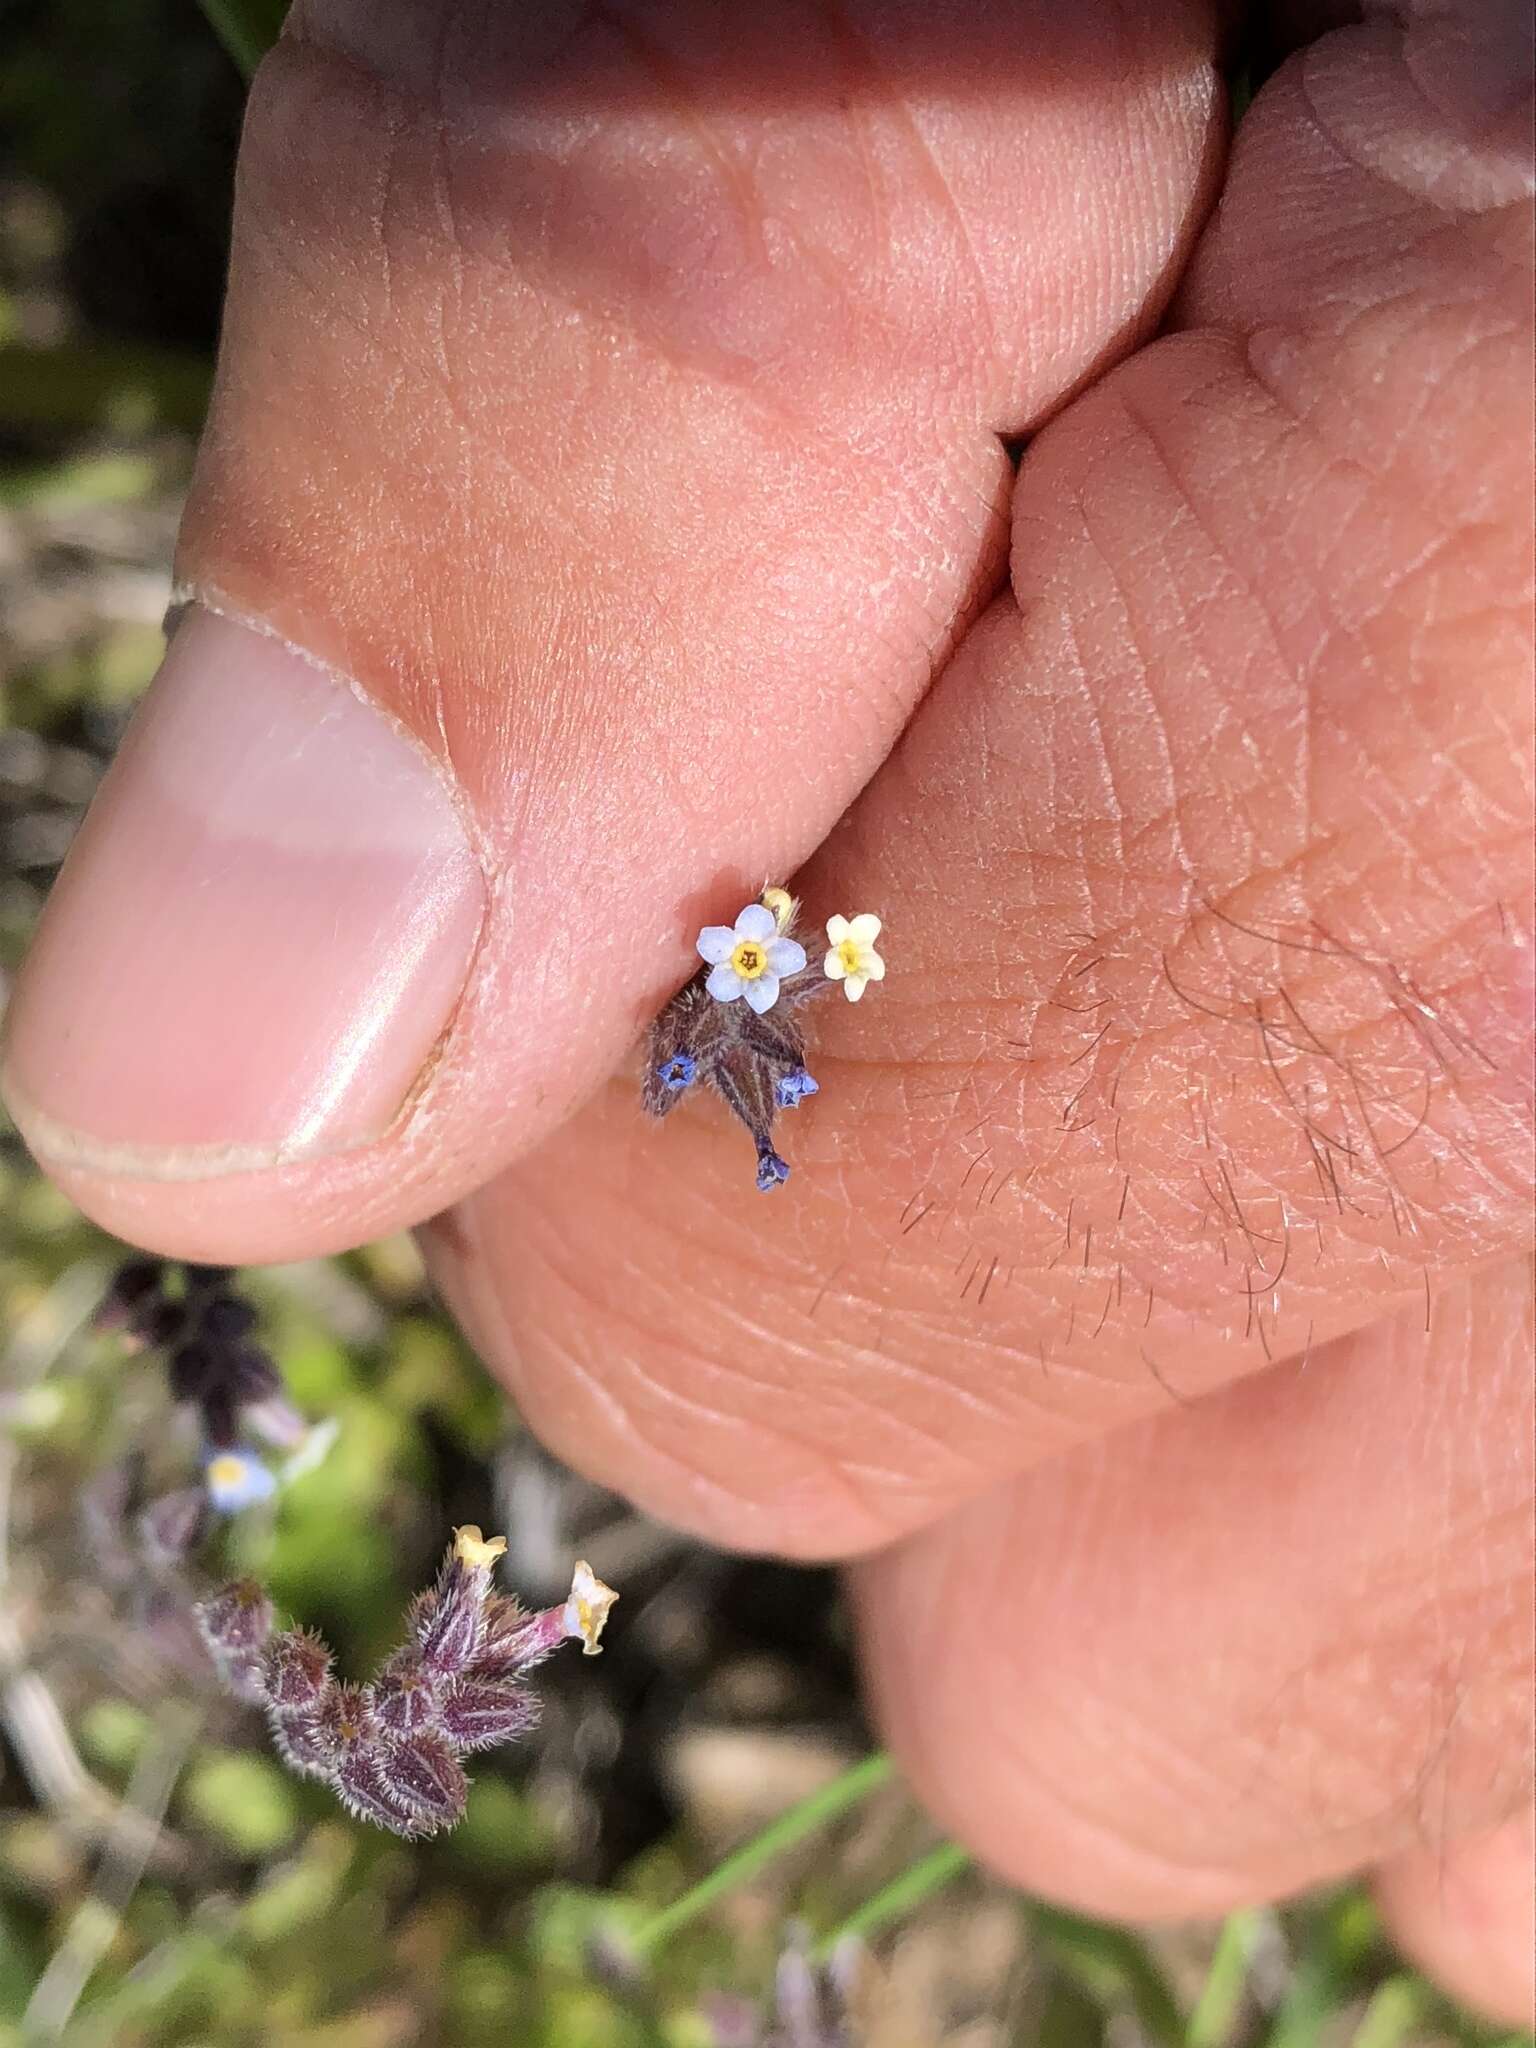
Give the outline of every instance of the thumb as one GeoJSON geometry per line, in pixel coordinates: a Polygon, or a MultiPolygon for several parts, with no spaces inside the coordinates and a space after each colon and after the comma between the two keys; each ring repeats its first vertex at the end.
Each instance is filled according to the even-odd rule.
{"type": "Polygon", "coordinates": [[[225,346],[177,564],[182,623],[57,886],[12,1006],[3,1079],[18,1124],[45,1166],[98,1221],[169,1253],[244,1261],[322,1251],[421,1219],[489,1177],[587,1094],[688,967],[691,933],[803,859],[874,770],[953,641],[1003,572],[1008,459],[1002,443],[1145,329],[1199,204],[1214,107],[1208,22],[1198,0],[1067,9],[973,2],[935,20],[894,0],[725,14],[702,0],[533,11],[303,0],[254,90],[243,144],[225,346]]]}

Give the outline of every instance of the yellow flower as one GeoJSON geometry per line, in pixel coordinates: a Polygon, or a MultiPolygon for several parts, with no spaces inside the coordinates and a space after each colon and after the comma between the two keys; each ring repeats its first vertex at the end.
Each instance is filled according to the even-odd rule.
{"type": "Polygon", "coordinates": [[[505,1553],[507,1546],[505,1537],[497,1536],[485,1539],[477,1525],[466,1525],[455,1530],[454,1557],[469,1568],[490,1568],[505,1553]]]}
{"type": "Polygon", "coordinates": [[[575,1566],[571,1590],[564,1612],[564,1626],[568,1637],[579,1637],[583,1642],[585,1655],[595,1655],[600,1653],[600,1637],[610,1609],[619,1596],[615,1591],[596,1578],[590,1565],[584,1559],[575,1566]]]}
{"type": "Polygon", "coordinates": [[[846,997],[851,1002],[859,1001],[869,981],[882,981],[885,975],[885,964],[874,944],[881,931],[881,920],[873,914],[863,912],[850,919],[835,915],[827,921],[826,930],[829,948],[822,967],[826,978],[843,982],[846,997]]]}

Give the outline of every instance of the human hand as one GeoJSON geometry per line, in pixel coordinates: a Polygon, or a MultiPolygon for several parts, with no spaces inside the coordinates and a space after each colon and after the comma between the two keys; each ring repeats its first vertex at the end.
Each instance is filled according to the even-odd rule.
{"type": "Polygon", "coordinates": [[[1226,174],[1212,9],[1202,4],[713,7],[700,0],[525,10],[305,0],[251,97],[224,354],[177,570],[195,602],[59,885],[12,1006],[5,1086],[37,1157],[93,1217],[162,1252],[238,1262],[315,1254],[416,1222],[450,1303],[553,1447],[662,1515],[729,1544],[849,1558],[876,1710],[933,1810],[1003,1872],[1085,1907],[1133,1917],[1204,1912],[1369,1868],[1401,1933],[1453,1987],[1512,2020],[1529,2016],[1531,763],[1528,45],[1512,4],[1400,5],[1331,32],[1326,6],[1283,9],[1293,53],[1247,115],[1226,174]],[[616,1067],[691,962],[693,932],[799,865],[812,910],[880,910],[892,972],[879,999],[817,1019],[821,1098],[794,1127],[796,1179],[764,1201],[726,1118],[688,1110],[649,1130],[616,1067]],[[1034,434],[1016,479],[1001,435],[1034,434]]]}

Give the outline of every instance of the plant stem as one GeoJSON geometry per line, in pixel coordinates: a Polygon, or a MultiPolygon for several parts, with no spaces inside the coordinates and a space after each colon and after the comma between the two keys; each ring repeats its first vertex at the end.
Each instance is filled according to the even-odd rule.
{"type": "Polygon", "coordinates": [[[889,1756],[877,1751],[817,1790],[774,1821],[676,1901],[646,1922],[631,1939],[630,1945],[636,1954],[650,1954],[730,1891],[749,1880],[779,1854],[797,1844],[886,1784],[895,1772],[889,1756]]]}
{"type": "Polygon", "coordinates": [[[838,1927],[815,1944],[811,1959],[824,1962],[839,1941],[849,1936],[863,1936],[909,1912],[971,1867],[972,1858],[957,1843],[944,1843],[874,1894],[838,1927]]]}
{"type": "Polygon", "coordinates": [[[1253,1911],[1232,1913],[1223,1923],[1204,1986],[1188,2026],[1188,2048],[1220,2048],[1231,2039],[1241,2010],[1248,1974],[1248,1966],[1257,1915],[1253,1911]]]}
{"type": "Polygon", "coordinates": [[[1409,2039],[1423,2014],[1424,2002],[1420,1988],[1412,1979],[1398,1975],[1381,1984],[1372,1997],[1350,2048],[1398,2048],[1409,2039]]]}

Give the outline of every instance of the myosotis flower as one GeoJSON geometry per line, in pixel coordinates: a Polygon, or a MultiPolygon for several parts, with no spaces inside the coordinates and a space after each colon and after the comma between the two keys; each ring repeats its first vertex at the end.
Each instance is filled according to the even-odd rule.
{"type": "Polygon", "coordinates": [[[456,1824],[464,1812],[468,1786],[461,1758],[526,1734],[537,1716],[537,1703],[524,1682],[531,1671],[567,1639],[582,1640],[586,1654],[595,1654],[615,1593],[578,1562],[567,1601],[531,1615],[493,1587],[493,1572],[506,1543],[469,1525],[457,1531],[435,1587],[412,1604],[405,1641],[386,1658],[371,1684],[351,1685],[334,1678],[330,1652],[317,1637],[299,1628],[274,1632],[271,1604],[250,1581],[227,1587],[195,1610],[204,1639],[222,1680],[235,1695],[265,1709],[277,1749],[291,1770],[329,1784],[349,1812],[402,1836],[419,1837],[456,1824]]]}
{"type": "Polygon", "coordinates": [[[882,928],[880,918],[868,912],[852,917],[834,916],[827,921],[826,930],[829,949],[824,958],[823,971],[828,980],[842,982],[847,1001],[856,1002],[862,997],[869,982],[884,980],[886,964],[874,947],[882,928]]]}
{"type": "Polygon", "coordinates": [[[705,966],[662,1010],[652,1029],[642,1093],[644,1107],[657,1118],[667,1116],[693,1084],[708,1082],[750,1132],[755,1146],[757,1187],[767,1193],[787,1182],[791,1169],[773,1144],[775,1118],[821,1091],[805,1064],[805,1037],[800,1015],[806,1002],[840,982],[849,1000],[858,1000],[870,982],[883,979],[886,965],[874,946],[882,924],[873,914],[831,918],[826,925],[828,948],[818,965],[811,965],[795,932],[799,905],[786,889],[769,885],[758,902],[744,907],[731,925],[706,926],[695,944],[705,966]]]}
{"type": "Polygon", "coordinates": [[[711,968],[705,982],[706,992],[717,1002],[730,1003],[742,998],[758,1015],[770,1010],[778,1000],[782,981],[805,970],[806,952],[797,941],[781,933],[774,909],[761,902],[744,906],[733,926],[709,926],[700,931],[696,944],[699,955],[711,968]]]}
{"type": "Polygon", "coordinates": [[[250,1451],[241,1447],[214,1453],[205,1464],[204,1479],[209,1501],[217,1512],[228,1515],[270,1498],[276,1490],[277,1480],[270,1468],[250,1451]]]}

